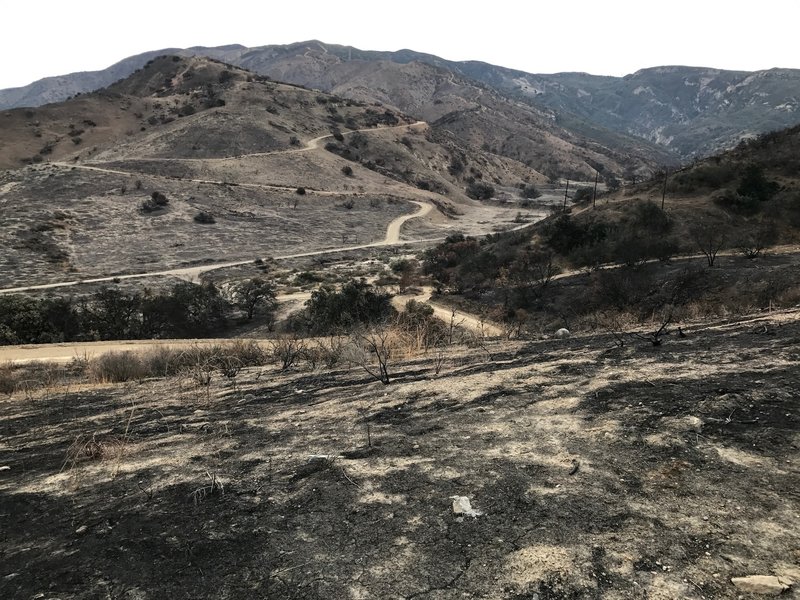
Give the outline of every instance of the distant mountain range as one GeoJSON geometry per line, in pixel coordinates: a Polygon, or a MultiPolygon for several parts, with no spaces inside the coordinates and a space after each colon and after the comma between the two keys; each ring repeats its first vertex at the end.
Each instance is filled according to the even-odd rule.
{"type": "Polygon", "coordinates": [[[378,52],[311,41],[301,43],[250,48],[238,45],[209,48],[163,49],[130,57],[102,71],[78,73],[43,79],[24,87],[0,90],[0,108],[31,107],[58,101],[104,87],[136,71],[157,55],[170,54],[207,56],[282,81],[298,84],[366,102],[378,102],[434,124],[484,149],[519,160],[547,174],[565,166],[563,159],[549,159],[557,140],[566,140],[584,164],[574,163],[575,176],[597,167],[638,171],[713,153],[761,133],[800,123],[800,70],[784,69],[750,72],[674,66],[645,69],[621,78],[575,73],[538,75],[474,61],[456,62],[409,50],[378,52]]]}

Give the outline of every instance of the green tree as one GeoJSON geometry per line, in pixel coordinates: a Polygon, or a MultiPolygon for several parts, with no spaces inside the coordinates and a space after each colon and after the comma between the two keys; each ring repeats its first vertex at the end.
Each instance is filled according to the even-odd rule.
{"type": "Polygon", "coordinates": [[[119,290],[111,288],[103,288],[92,296],[85,308],[84,325],[88,331],[96,331],[102,339],[110,339],[119,340],[139,337],[141,329],[141,297],[137,294],[129,295],[119,290]]]}
{"type": "Polygon", "coordinates": [[[523,187],[521,191],[522,196],[527,199],[534,199],[538,198],[542,195],[540,191],[536,188],[536,186],[532,184],[528,184],[523,187]]]}
{"type": "Polygon", "coordinates": [[[247,320],[252,320],[256,312],[260,311],[266,314],[271,315],[277,307],[276,292],[275,287],[272,283],[260,278],[254,278],[238,283],[234,288],[232,293],[234,304],[246,313],[247,320]]]}
{"type": "Polygon", "coordinates": [[[738,188],[737,192],[740,196],[753,198],[761,202],[771,199],[777,192],[779,188],[777,182],[768,181],[765,176],[762,168],[756,165],[750,165],[746,167],[738,188]]]}
{"type": "Polygon", "coordinates": [[[381,322],[390,316],[394,311],[391,305],[389,294],[375,292],[370,284],[362,279],[346,283],[339,291],[329,286],[324,286],[313,292],[311,297],[306,303],[306,309],[309,322],[309,328],[316,332],[347,331],[358,325],[367,325],[381,322]]]}
{"type": "Polygon", "coordinates": [[[466,195],[471,198],[477,200],[487,200],[493,197],[495,190],[492,185],[479,181],[475,181],[467,185],[466,191],[466,195]]]}

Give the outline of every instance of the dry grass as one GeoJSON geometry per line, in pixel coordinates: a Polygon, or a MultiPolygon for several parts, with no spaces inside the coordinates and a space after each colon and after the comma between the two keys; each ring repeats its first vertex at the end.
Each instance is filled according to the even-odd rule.
{"type": "Polygon", "coordinates": [[[269,360],[269,355],[257,342],[241,340],[236,342],[206,346],[196,345],[186,349],[179,349],[166,346],[156,348],[143,353],[125,352],[109,352],[89,361],[87,376],[92,381],[100,383],[111,383],[145,379],[155,377],[165,377],[195,371],[199,368],[204,372],[220,371],[227,377],[235,377],[232,373],[246,367],[266,365],[269,360]]]}
{"type": "Polygon", "coordinates": [[[0,394],[10,395],[16,390],[17,380],[17,374],[14,366],[10,363],[0,364],[0,394]]]}

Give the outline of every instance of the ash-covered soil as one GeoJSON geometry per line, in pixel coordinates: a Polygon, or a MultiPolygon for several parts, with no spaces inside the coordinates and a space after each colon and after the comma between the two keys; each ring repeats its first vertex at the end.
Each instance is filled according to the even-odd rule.
{"type": "Polygon", "coordinates": [[[800,597],[800,458],[800,322],[797,311],[757,319],[693,326],[684,340],[669,335],[660,349],[636,341],[620,349],[604,336],[538,341],[492,341],[479,348],[449,347],[438,375],[434,354],[389,365],[394,381],[385,387],[357,368],[312,371],[304,365],[285,374],[272,367],[240,374],[235,385],[216,374],[207,393],[188,379],[151,380],[115,386],[52,387],[36,394],[21,393],[0,399],[0,468],[0,513],[0,598],[388,598],[601,599],[746,598],[729,580],[741,575],[778,575],[797,582],[783,597],[800,597]],[[473,518],[453,513],[451,496],[467,496],[482,515],[473,518]]]}

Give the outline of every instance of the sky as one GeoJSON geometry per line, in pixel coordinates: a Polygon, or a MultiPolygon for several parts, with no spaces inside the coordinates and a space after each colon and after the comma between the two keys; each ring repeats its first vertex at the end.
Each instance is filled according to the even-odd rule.
{"type": "Polygon", "coordinates": [[[795,38],[800,15],[800,0],[669,0],[664,2],[619,0],[492,0],[488,2],[420,0],[393,2],[368,1],[270,0],[254,1],[228,0],[181,2],[142,0],[123,3],[89,0],[41,0],[35,3],[6,2],[2,10],[0,44],[0,89],[23,86],[42,77],[102,69],[126,57],[146,51],[172,47],[211,46],[239,43],[248,46],[283,44],[313,39],[370,50],[396,50],[407,48],[453,60],[478,60],[535,73],[581,71],[601,75],[624,75],[642,68],[664,65],[687,65],[739,70],[757,70],[775,67],[800,68],[800,51],[795,38]]]}

